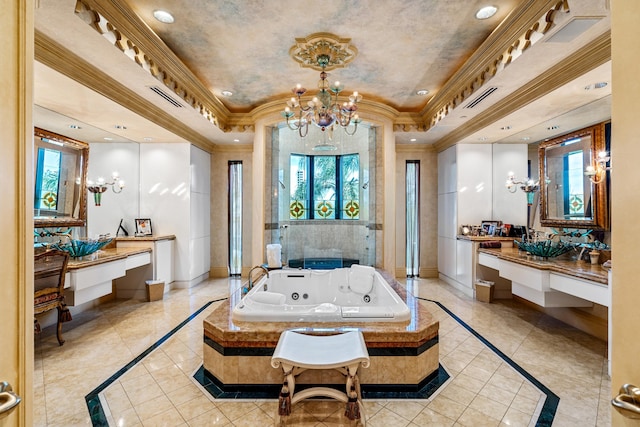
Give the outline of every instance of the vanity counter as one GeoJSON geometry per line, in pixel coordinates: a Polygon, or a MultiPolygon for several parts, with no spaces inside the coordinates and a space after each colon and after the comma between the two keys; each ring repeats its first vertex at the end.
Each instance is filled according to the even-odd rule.
{"type": "Polygon", "coordinates": [[[177,236],[173,235],[164,235],[156,236],[151,235],[147,236],[128,236],[116,237],[115,240],[117,242],[135,242],[148,241],[152,242],[166,240],[175,240],[177,236]]]}
{"type": "Polygon", "coordinates": [[[66,270],[71,271],[107,263],[118,260],[126,259],[131,256],[152,252],[150,248],[108,248],[100,250],[95,253],[85,257],[87,259],[76,259],[70,258],[66,270]]]}
{"type": "Polygon", "coordinates": [[[600,265],[593,265],[586,262],[570,260],[559,257],[547,259],[530,255],[516,247],[508,248],[479,248],[478,252],[493,256],[503,260],[509,261],[540,270],[546,270],[606,285],[608,284],[608,271],[600,265]]]}

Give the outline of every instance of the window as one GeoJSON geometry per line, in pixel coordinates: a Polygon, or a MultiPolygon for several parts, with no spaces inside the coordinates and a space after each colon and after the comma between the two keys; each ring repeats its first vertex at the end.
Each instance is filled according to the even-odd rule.
{"type": "Polygon", "coordinates": [[[583,151],[579,150],[568,154],[567,159],[567,164],[565,169],[567,172],[566,178],[567,182],[566,188],[568,189],[568,197],[565,196],[564,200],[567,205],[564,212],[568,212],[569,216],[584,216],[584,182],[585,178],[584,176],[583,151]]]}
{"type": "Polygon", "coordinates": [[[229,274],[233,276],[239,276],[242,272],[242,218],[243,214],[242,197],[242,161],[229,161],[228,166],[228,170],[229,186],[228,190],[229,202],[229,210],[228,214],[229,222],[229,274]]]}
{"type": "Polygon", "coordinates": [[[60,179],[61,159],[61,152],[56,150],[51,150],[43,148],[38,148],[38,156],[36,176],[35,201],[34,200],[35,209],[56,211],[57,209],[60,179]]]}
{"type": "Polygon", "coordinates": [[[312,156],[292,154],[290,158],[290,219],[360,219],[360,186],[359,181],[360,168],[359,155],[355,154],[332,156],[323,155],[319,156],[312,156]]]}

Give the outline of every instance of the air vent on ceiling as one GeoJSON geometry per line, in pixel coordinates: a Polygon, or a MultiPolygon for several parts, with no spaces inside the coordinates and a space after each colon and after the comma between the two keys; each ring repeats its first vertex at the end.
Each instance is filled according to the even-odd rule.
{"type": "Polygon", "coordinates": [[[481,102],[498,89],[497,87],[490,87],[474,99],[467,104],[464,108],[470,109],[475,107],[481,102]]]}
{"type": "Polygon", "coordinates": [[[178,108],[182,108],[183,106],[180,102],[160,88],[161,87],[155,86],[149,86],[150,91],[151,90],[171,104],[175,107],[178,108]]]}

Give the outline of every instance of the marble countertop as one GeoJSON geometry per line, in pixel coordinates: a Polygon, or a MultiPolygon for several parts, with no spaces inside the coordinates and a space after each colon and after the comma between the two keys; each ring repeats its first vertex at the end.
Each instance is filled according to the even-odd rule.
{"type": "Polygon", "coordinates": [[[542,270],[547,270],[603,284],[608,284],[608,271],[600,265],[593,265],[583,261],[578,261],[567,259],[562,257],[550,258],[545,258],[533,256],[514,247],[512,248],[480,248],[478,253],[485,253],[509,261],[530,267],[542,270]]]}
{"type": "Polygon", "coordinates": [[[459,240],[464,240],[484,242],[487,241],[512,241],[516,239],[515,237],[490,236],[480,236],[462,235],[458,235],[457,238],[459,240]]]}
{"type": "Polygon", "coordinates": [[[114,241],[150,241],[171,240],[175,240],[177,236],[173,235],[160,235],[156,236],[150,235],[145,236],[120,236],[115,238],[114,241]]]}
{"type": "Polygon", "coordinates": [[[70,271],[97,265],[121,259],[124,259],[130,256],[150,252],[152,251],[151,248],[117,248],[109,246],[105,249],[100,250],[81,259],[77,259],[71,258],[68,263],[67,268],[70,271]]]}

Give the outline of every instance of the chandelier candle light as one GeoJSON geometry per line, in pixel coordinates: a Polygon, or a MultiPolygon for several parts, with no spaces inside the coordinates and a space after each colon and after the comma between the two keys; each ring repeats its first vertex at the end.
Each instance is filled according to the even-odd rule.
{"type": "Polygon", "coordinates": [[[317,95],[305,104],[301,97],[308,91],[299,83],[291,90],[295,96],[290,99],[281,114],[285,118],[288,127],[299,132],[300,137],[305,137],[308,132],[309,123],[313,123],[323,131],[328,130],[332,131],[338,125],[343,128],[348,135],[354,135],[361,120],[356,112],[358,108],[357,104],[363,99],[356,90],[349,96],[347,101],[340,102],[339,95],[343,90],[343,85],[338,81],[331,83],[327,80],[328,75],[326,71],[338,67],[342,67],[354,57],[357,50],[352,46],[348,45],[349,39],[341,39],[334,35],[327,33],[316,33],[304,39],[295,39],[299,43],[291,48],[293,58],[304,67],[312,68],[321,71],[317,95]]]}
{"type": "Polygon", "coordinates": [[[594,161],[595,166],[591,165],[587,166],[585,169],[584,175],[588,177],[593,184],[598,184],[606,177],[606,172],[612,168],[606,164],[611,160],[609,155],[606,151],[602,151],[598,153],[598,157],[594,161]]]}
{"type": "Polygon", "coordinates": [[[102,195],[107,189],[110,185],[114,193],[120,193],[125,186],[125,182],[119,178],[119,172],[113,172],[111,181],[107,182],[105,180],[103,177],[99,177],[96,182],[87,179],[87,188],[89,192],[93,193],[95,206],[101,206],[101,199],[102,195]]]}

